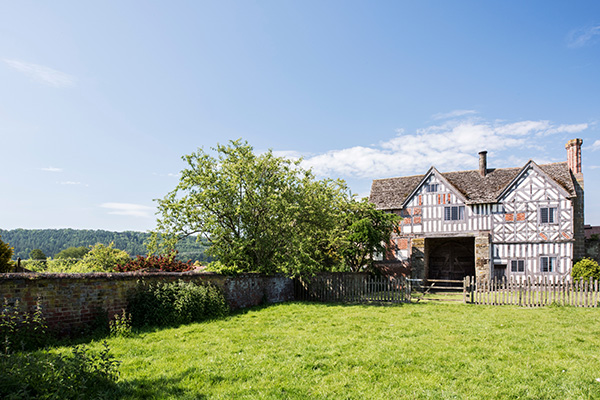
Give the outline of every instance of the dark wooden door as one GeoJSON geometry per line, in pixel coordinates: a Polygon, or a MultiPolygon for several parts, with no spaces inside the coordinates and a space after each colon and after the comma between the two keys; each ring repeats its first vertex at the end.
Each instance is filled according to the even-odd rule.
{"type": "Polygon", "coordinates": [[[475,264],[474,257],[473,240],[456,239],[441,242],[431,250],[429,257],[429,270],[428,279],[453,280],[460,280],[467,276],[475,276],[475,264]]]}

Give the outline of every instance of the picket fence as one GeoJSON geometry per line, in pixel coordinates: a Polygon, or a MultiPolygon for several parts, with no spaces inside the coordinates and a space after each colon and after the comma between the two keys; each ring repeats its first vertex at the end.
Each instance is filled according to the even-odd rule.
{"type": "Polygon", "coordinates": [[[295,299],[303,301],[332,302],[365,303],[399,303],[411,301],[411,286],[409,280],[403,277],[374,277],[367,274],[359,274],[341,273],[339,274],[327,274],[304,278],[298,278],[294,280],[295,299]]]}
{"type": "Polygon", "coordinates": [[[490,305],[515,305],[527,307],[539,307],[552,304],[581,307],[597,307],[600,299],[598,280],[580,280],[539,278],[537,279],[529,278],[521,280],[512,279],[492,280],[481,280],[471,277],[466,277],[464,281],[464,300],[468,303],[490,305]]]}

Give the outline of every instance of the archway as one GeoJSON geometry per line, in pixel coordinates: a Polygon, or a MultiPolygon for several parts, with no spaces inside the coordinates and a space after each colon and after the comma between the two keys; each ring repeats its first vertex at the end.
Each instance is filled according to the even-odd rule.
{"type": "Polygon", "coordinates": [[[443,238],[427,239],[428,257],[428,270],[427,279],[452,280],[461,280],[468,276],[475,276],[474,238],[470,237],[461,237],[459,238],[443,238]]]}

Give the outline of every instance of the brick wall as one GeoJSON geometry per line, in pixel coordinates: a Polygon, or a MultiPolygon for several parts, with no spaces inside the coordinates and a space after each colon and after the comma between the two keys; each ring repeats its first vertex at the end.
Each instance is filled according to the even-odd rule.
{"type": "Polygon", "coordinates": [[[129,273],[54,274],[18,273],[8,274],[0,274],[0,298],[7,298],[12,305],[17,299],[23,308],[32,309],[39,297],[50,329],[66,334],[91,325],[100,318],[111,317],[126,307],[128,295],[140,279],[147,282],[184,280],[199,283],[211,283],[220,288],[232,309],[245,308],[267,302],[272,303],[293,300],[293,281],[283,276],[265,276],[257,274],[243,274],[232,277],[211,273],[188,272],[180,273],[157,272],[153,273],[129,273]]]}

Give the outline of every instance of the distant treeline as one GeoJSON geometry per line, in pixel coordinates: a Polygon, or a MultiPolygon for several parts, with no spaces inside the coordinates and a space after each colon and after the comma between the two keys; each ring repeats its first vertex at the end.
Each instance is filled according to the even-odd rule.
{"type": "MultiPolygon", "coordinates": [[[[107,245],[113,242],[115,248],[124,250],[132,256],[148,254],[144,243],[149,238],[150,234],[141,232],[128,231],[122,232],[116,232],[101,230],[55,229],[26,229],[4,230],[0,229],[1,240],[15,248],[13,258],[28,259],[31,251],[38,248],[48,257],[53,257],[61,251],[71,247],[88,247],[100,243],[107,245]]],[[[179,253],[178,258],[183,260],[202,261],[210,261],[209,257],[204,253],[208,246],[206,242],[197,243],[194,237],[188,237],[178,243],[177,249],[179,253]]]]}

